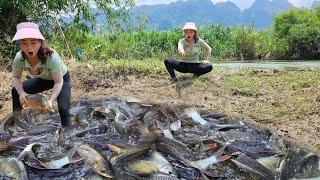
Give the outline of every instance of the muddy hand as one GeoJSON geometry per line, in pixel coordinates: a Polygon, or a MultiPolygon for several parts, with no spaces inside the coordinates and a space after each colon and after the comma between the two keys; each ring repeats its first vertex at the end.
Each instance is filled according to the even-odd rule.
{"type": "Polygon", "coordinates": [[[185,51],[182,49],[178,51],[179,56],[181,57],[185,56],[185,51]]]}
{"type": "Polygon", "coordinates": [[[48,100],[45,105],[45,109],[50,112],[54,112],[52,105],[54,103],[50,100],[48,100]]]}
{"type": "Polygon", "coordinates": [[[25,106],[28,102],[26,98],[26,97],[28,94],[24,92],[22,92],[19,97],[20,104],[23,106],[25,106]]]}
{"type": "Polygon", "coordinates": [[[210,64],[212,63],[208,60],[203,60],[202,62],[206,64],[210,64]]]}

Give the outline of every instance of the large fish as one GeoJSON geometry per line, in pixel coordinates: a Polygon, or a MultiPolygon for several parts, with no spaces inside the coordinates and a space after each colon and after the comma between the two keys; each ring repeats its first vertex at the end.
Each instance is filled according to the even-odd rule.
{"type": "Polygon", "coordinates": [[[186,165],[190,163],[188,163],[188,158],[196,158],[196,154],[195,154],[193,149],[185,144],[179,141],[167,138],[163,135],[155,133],[157,132],[152,132],[145,126],[141,126],[139,129],[140,133],[152,139],[156,146],[156,149],[161,152],[165,154],[168,154],[178,159],[186,165]]]}
{"type": "Polygon", "coordinates": [[[155,151],[152,152],[150,156],[146,156],[149,151],[151,148],[151,146],[147,144],[146,145],[142,144],[139,144],[132,147],[126,148],[120,148],[116,146],[109,144],[109,148],[116,153],[116,154],[111,157],[111,162],[112,162],[114,166],[126,166],[127,168],[126,170],[133,173],[143,175],[153,174],[158,172],[168,174],[175,175],[174,169],[173,168],[167,160],[159,153],[155,151]]]}
{"type": "Polygon", "coordinates": [[[159,170],[157,166],[154,162],[145,160],[134,160],[132,161],[127,163],[127,167],[128,171],[136,174],[143,175],[148,175],[153,174],[159,172],[159,170]]]}
{"type": "Polygon", "coordinates": [[[51,161],[49,162],[44,162],[42,165],[47,169],[61,169],[65,166],[69,164],[75,163],[80,161],[83,160],[79,157],[73,157],[75,156],[76,148],[74,148],[70,150],[67,155],[60,159],[51,161]]]}
{"type": "Polygon", "coordinates": [[[20,161],[24,159],[26,157],[28,157],[34,159],[38,162],[40,163],[38,164],[42,164],[42,162],[37,159],[33,151],[33,147],[36,146],[40,145],[39,144],[33,143],[28,145],[27,145],[24,150],[20,153],[17,159],[19,160],[17,161],[20,161]]]}
{"type": "Polygon", "coordinates": [[[256,158],[275,156],[273,155],[283,154],[283,153],[273,149],[271,149],[269,145],[262,141],[255,140],[249,141],[248,141],[236,139],[235,140],[231,140],[229,141],[230,145],[228,146],[226,150],[231,154],[231,153],[240,151],[249,156],[258,159],[256,158]]]}
{"type": "Polygon", "coordinates": [[[111,164],[115,166],[121,165],[120,166],[126,162],[134,159],[140,156],[148,153],[153,147],[153,145],[148,143],[143,143],[141,144],[137,144],[137,145],[126,148],[121,148],[114,145],[108,144],[107,144],[110,150],[111,150],[116,153],[112,155],[110,159],[111,164]]]}
{"type": "Polygon", "coordinates": [[[4,159],[0,159],[0,176],[1,178],[1,174],[5,174],[3,175],[8,179],[15,179],[24,180],[28,180],[29,178],[27,174],[27,172],[22,162],[17,160],[18,159],[12,158],[8,158],[4,159]]]}
{"type": "Polygon", "coordinates": [[[195,168],[202,170],[207,170],[209,166],[215,164],[229,159],[231,157],[228,155],[223,155],[224,151],[224,150],[228,144],[226,144],[226,145],[222,147],[214,154],[204,159],[202,159],[195,161],[190,162],[190,165],[195,168]]]}
{"type": "Polygon", "coordinates": [[[27,96],[26,97],[27,103],[26,103],[22,106],[26,109],[31,109],[36,110],[41,112],[45,112],[48,110],[44,107],[46,106],[46,101],[45,97],[39,94],[31,94],[27,96]]]}
{"type": "Polygon", "coordinates": [[[128,135],[129,129],[129,121],[133,118],[129,115],[131,114],[126,113],[126,112],[123,108],[119,107],[118,107],[114,109],[116,115],[114,119],[116,129],[121,135],[126,136],[128,135]]]}
{"type": "Polygon", "coordinates": [[[149,159],[151,161],[155,163],[157,167],[159,172],[162,173],[167,174],[172,176],[176,176],[176,174],[175,170],[165,157],[160,153],[156,151],[153,151],[149,159]]]}
{"type": "Polygon", "coordinates": [[[75,124],[79,125],[86,124],[90,124],[91,119],[92,121],[92,116],[91,114],[93,110],[93,108],[87,107],[80,107],[77,109],[72,109],[72,111],[76,111],[72,113],[75,113],[74,118],[75,124]]]}
{"type": "Polygon", "coordinates": [[[264,166],[269,169],[276,170],[279,166],[281,161],[284,157],[284,155],[273,155],[275,156],[266,157],[262,157],[257,159],[258,162],[264,166]]]}
{"type": "Polygon", "coordinates": [[[276,178],[276,175],[269,169],[260,164],[259,162],[254,159],[250,158],[249,156],[243,155],[239,155],[236,159],[231,159],[231,161],[237,165],[241,172],[242,171],[249,173],[252,177],[263,180],[272,180],[276,178]]]}
{"type": "Polygon", "coordinates": [[[78,154],[82,157],[86,164],[92,168],[95,172],[106,178],[113,178],[109,165],[108,161],[98,152],[94,149],[86,145],[80,144],[75,144],[76,150],[78,154]]]}
{"type": "Polygon", "coordinates": [[[66,166],[72,163],[75,163],[81,160],[79,157],[75,158],[74,159],[73,154],[74,150],[71,150],[67,156],[57,160],[55,160],[48,162],[43,162],[38,159],[37,158],[32,151],[32,146],[28,146],[23,152],[25,153],[20,154],[18,158],[22,158],[23,162],[28,166],[30,170],[43,178],[46,177],[52,177],[61,176],[61,175],[69,172],[76,168],[76,166],[66,166]]]}
{"type": "Polygon", "coordinates": [[[289,151],[288,156],[281,162],[280,169],[280,178],[283,179],[297,178],[297,179],[318,178],[320,179],[320,157],[318,154],[314,154],[310,152],[309,153],[302,150],[301,150],[297,152],[291,151],[289,151]]]}

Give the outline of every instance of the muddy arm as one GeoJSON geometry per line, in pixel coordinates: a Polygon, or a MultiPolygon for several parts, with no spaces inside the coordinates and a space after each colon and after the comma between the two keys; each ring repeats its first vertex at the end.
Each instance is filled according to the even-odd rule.
{"type": "Polygon", "coordinates": [[[21,77],[23,70],[21,69],[22,70],[18,70],[14,69],[12,72],[12,77],[13,85],[16,89],[19,95],[24,92],[23,85],[21,81],[21,77]]]}
{"type": "Polygon", "coordinates": [[[50,99],[53,103],[54,99],[55,101],[56,99],[60,93],[63,85],[63,77],[62,73],[60,73],[52,72],[51,75],[52,73],[52,77],[55,83],[54,84],[51,95],[49,101],[50,99]]]}

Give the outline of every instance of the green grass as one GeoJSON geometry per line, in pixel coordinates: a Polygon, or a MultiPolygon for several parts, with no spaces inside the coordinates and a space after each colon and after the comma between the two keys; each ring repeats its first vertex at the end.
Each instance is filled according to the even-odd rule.
{"type": "MultiPolygon", "coordinates": [[[[210,90],[231,96],[237,96],[255,99],[259,102],[276,109],[280,116],[281,114],[299,112],[303,114],[307,114],[313,109],[306,101],[311,102],[318,91],[320,86],[319,76],[320,78],[320,70],[306,71],[297,70],[291,71],[273,71],[272,69],[260,70],[250,68],[246,68],[235,70],[224,68],[215,68],[212,72],[201,77],[194,82],[196,86],[206,87],[210,90]],[[296,107],[300,105],[302,107],[296,107]]],[[[163,61],[156,58],[150,58],[143,60],[131,59],[125,60],[111,59],[103,61],[96,60],[91,62],[92,65],[105,68],[106,72],[111,74],[126,75],[134,74],[135,75],[151,75],[149,74],[168,76],[163,61]]],[[[177,77],[189,76],[177,72],[177,77]]]]}
{"type": "Polygon", "coordinates": [[[132,59],[125,59],[127,60],[121,59],[110,59],[103,61],[96,60],[91,62],[92,65],[102,67],[112,72],[121,72],[125,74],[165,74],[166,72],[165,67],[162,61],[153,58],[149,58],[149,59],[142,60],[132,59]]]}
{"type": "MultiPolygon", "coordinates": [[[[148,30],[141,30],[129,32],[121,32],[101,34],[84,33],[76,29],[65,29],[66,42],[62,37],[60,33],[52,34],[49,40],[49,44],[53,46],[59,52],[69,56],[74,55],[78,60],[87,61],[98,60],[103,61],[114,58],[117,59],[141,59],[156,58],[163,59],[168,56],[175,56],[177,53],[177,43],[183,36],[180,28],[171,29],[162,31],[148,30]],[[83,53],[83,57],[76,57],[76,50],[80,48],[83,53]]],[[[265,31],[255,31],[251,28],[237,27],[232,27],[217,25],[209,25],[204,27],[199,28],[199,36],[209,44],[213,49],[212,53],[213,59],[222,60],[236,60],[242,57],[249,59],[255,59],[259,56],[263,56],[275,49],[269,45],[273,43],[272,38],[272,34],[265,31]]]]}

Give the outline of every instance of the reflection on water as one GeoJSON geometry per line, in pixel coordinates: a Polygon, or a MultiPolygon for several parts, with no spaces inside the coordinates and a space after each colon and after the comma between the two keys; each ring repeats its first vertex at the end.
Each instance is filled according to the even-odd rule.
{"type": "Polygon", "coordinates": [[[217,61],[213,62],[213,66],[214,68],[219,67],[229,68],[234,69],[247,68],[276,69],[283,69],[292,70],[310,68],[315,68],[320,69],[320,60],[308,61],[298,60],[296,61],[231,61],[225,62],[217,61]]]}

